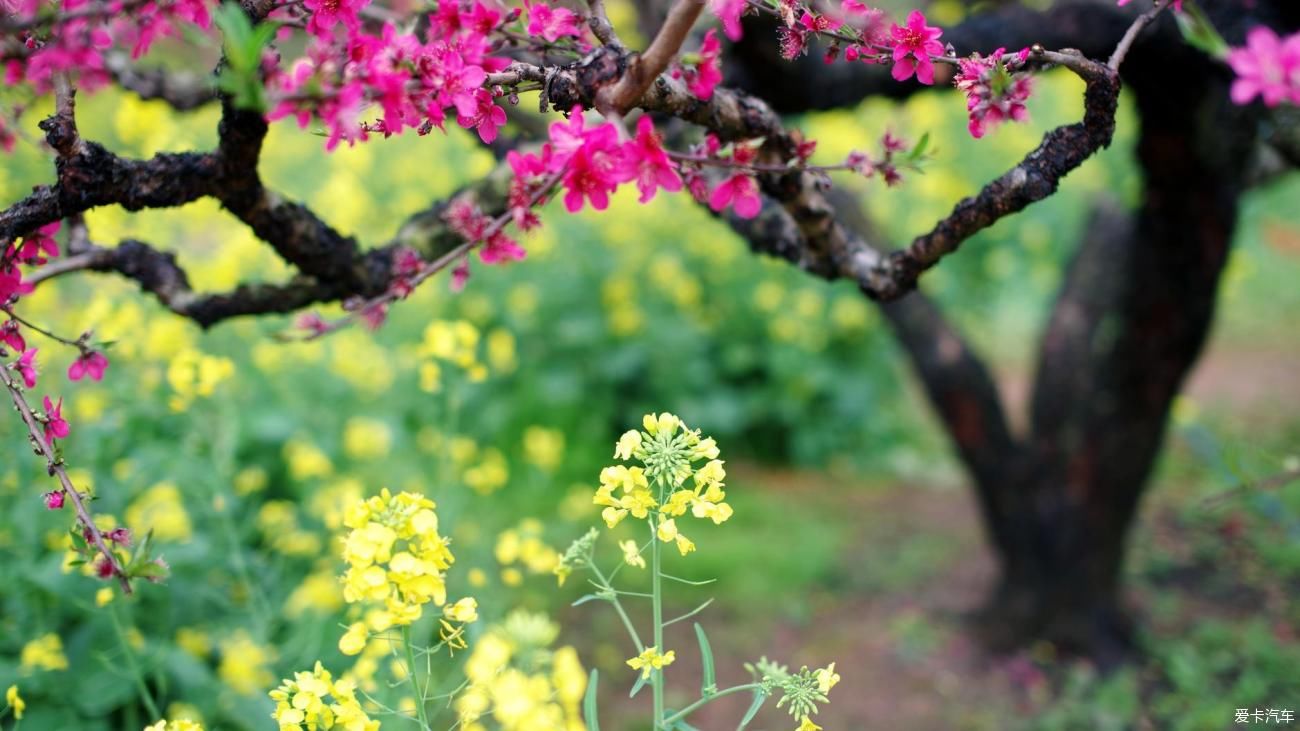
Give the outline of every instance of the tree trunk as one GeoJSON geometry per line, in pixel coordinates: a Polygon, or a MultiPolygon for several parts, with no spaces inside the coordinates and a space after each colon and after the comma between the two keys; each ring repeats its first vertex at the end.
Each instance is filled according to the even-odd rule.
{"type": "MultiPolygon", "coordinates": [[[[1122,67],[1126,91],[1135,98],[1141,126],[1136,156],[1144,172],[1143,200],[1136,213],[1103,204],[1079,246],[1044,333],[1027,434],[1015,436],[1007,426],[996,386],[979,358],[921,292],[881,306],[974,482],[986,532],[1000,564],[1000,578],[978,618],[983,637],[997,651],[1046,639],[1065,653],[1087,655],[1110,667],[1135,651],[1131,624],[1123,606],[1121,580],[1126,539],[1160,449],[1172,403],[1206,340],[1260,124],[1255,108],[1234,106],[1229,99],[1230,70],[1185,44],[1168,13],[1142,35],[1122,67]]],[[[1136,12],[1093,0],[1065,0],[1046,12],[1005,5],[971,17],[947,35],[961,53],[1001,46],[1074,47],[1104,59],[1136,12]]],[[[730,58],[736,80],[762,89],[775,108],[791,112],[848,104],[873,93],[908,94],[916,89],[882,83],[882,70],[855,64],[824,67],[815,59],[781,65],[769,32],[747,33],[730,58]]],[[[1203,5],[1229,40],[1240,45],[1248,27],[1263,23],[1287,32],[1300,24],[1300,3],[1210,0],[1203,5]]],[[[841,193],[835,198],[839,219],[875,241],[857,203],[841,193]]],[[[760,229],[747,234],[753,242],[775,234],[760,229]]]]}
{"type": "MultiPolygon", "coordinates": [[[[1126,537],[1162,442],[1172,402],[1201,351],[1212,321],[1219,278],[1226,262],[1255,139],[1253,114],[1229,103],[1227,73],[1190,50],[1160,64],[1168,73],[1130,74],[1128,84],[1136,93],[1142,124],[1137,153],[1146,178],[1142,206],[1132,219],[1108,204],[1099,210],[1072,264],[1041,343],[1040,367],[1031,405],[1031,432],[1001,481],[981,485],[981,492],[996,494],[989,528],[1001,557],[1003,578],[984,617],[994,643],[1045,638],[1067,651],[1088,654],[1106,665],[1122,659],[1133,649],[1131,630],[1121,605],[1120,582],[1126,537]]],[[[1151,68],[1135,58],[1134,68],[1151,68]]]]}

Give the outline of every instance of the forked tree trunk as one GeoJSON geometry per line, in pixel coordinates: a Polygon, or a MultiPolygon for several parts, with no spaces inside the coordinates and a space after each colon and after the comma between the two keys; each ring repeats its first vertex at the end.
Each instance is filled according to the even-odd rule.
{"type": "MultiPolygon", "coordinates": [[[[942,414],[977,483],[988,533],[1001,561],[1001,579],[982,618],[987,638],[1000,649],[1042,638],[1064,651],[1092,656],[1106,666],[1122,659],[1133,650],[1131,627],[1122,608],[1120,582],[1126,538],[1161,445],[1172,403],[1203,346],[1212,321],[1218,283],[1227,258],[1255,139],[1250,113],[1229,104],[1226,74],[1191,52],[1152,66],[1178,70],[1178,74],[1131,74],[1126,82],[1136,94],[1142,124],[1137,154],[1144,173],[1143,202],[1134,217],[1106,205],[1096,215],[1072,263],[1041,342],[1039,371],[1032,398],[1029,433],[1010,449],[969,448],[970,418],[954,412],[942,414]]],[[[918,363],[940,412],[953,412],[950,384],[937,390],[918,363]]],[[[961,387],[968,395],[981,393],[968,382],[961,387]]]]}
{"type": "MultiPolygon", "coordinates": [[[[1163,440],[1172,402],[1206,340],[1257,137],[1256,111],[1229,103],[1230,71],[1185,44],[1168,13],[1140,37],[1122,67],[1126,92],[1135,98],[1141,129],[1136,155],[1144,176],[1142,202],[1134,214],[1104,205],[1087,230],[1067,274],[1042,339],[1027,434],[1011,434],[995,384],[983,363],[920,292],[881,306],[972,478],[990,542],[1000,562],[1000,579],[980,617],[985,639],[998,650],[1042,640],[1110,666],[1135,650],[1120,588],[1126,539],[1163,440]]],[[[1135,13],[1098,0],[1062,0],[1045,13],[1007,3],[974,15],[947,34],[960,54],[1002,46],[1074,47],[1095,58],[1107,58],[1135,13]]],[[[751,86],[782,112],[798,112],[853,103],[871,93],[908,94],[916,89],[883,81],[880,71],[854,64],[822,65],[814,53],[802,63],[782,64],[769,29],[756,29],[733,51],[731,71],[737,83],[751,86]]],[[[1240,44],[1248,27],[1262,23],[1288,33],[1300,25],[1300,4],[1289,0],[1207,0],[1202,4],[1224,36],[1240,44]]],[[[842,193],[834,198],[840,219],[876,241],[857,201],[842,193]]],[[[758,251],[774,251],[767,241],[793,238],[778,231],[740,228],[758,251]]]]}

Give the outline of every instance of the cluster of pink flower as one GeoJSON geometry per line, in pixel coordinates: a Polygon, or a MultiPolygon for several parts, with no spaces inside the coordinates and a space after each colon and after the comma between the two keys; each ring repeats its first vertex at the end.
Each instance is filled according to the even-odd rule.
{"type": "Polygon", "coordinates": [[[423,134],[435,127],[442,130],[448,113],[454,113],[459,126],[476,130],[483,142],[492,142],[507,119],[492,90],[485,87],[489,74],[507,68],[511,59],[495,54],[493,36],[528,13],[528,34],[552,42],[569,38],[585,49],[579,16],[569,10],[534,1],[524,9],[506,10],[483,0],[465,6],[454,0],[441,0],[431,16],[424,40],[387,22],[378,36],[364,32],[359,13],[370,0],[306,0],[306,7],[314,12],[306,27],[313,35],[304,55],[286,71],[273,70],[269,82],[275,104],[268,117],[273,120],[292,115],[305,128],[314,113],[329,130],[327,150],[344,141],[366,140],[370,131],[392,136],[412,127],[423,134]],[[379,123],[365,124],[361,118],[375,104],[383,111],[379,123]]]}
{"type": "Polygon", "coordinates": [[[878,159],[873,159],[865,153],[858,151],[851,151],[844,162],[847,168],[866,178],[870,178],[878,174],[888,186],[895,186],[902,182],[898,157],[906,152],[913,159],[911,164],[914,168],[917,160],[925,150],[919,145],[912,149],[908,142],[887,131],[880,141],[882,156],[878,159]]]}
{"type": "MultiPolygon", "coordinates": [[[[819,13],[797,0],[780,0],[776,12],[782,20],[782,27],[778,30],[782,57],[791,60],[806,53],[810,37],[821,36],[830,42],[824,60],[830,64],[843,52],[845,60],[869,63],[893,63],[892,73],[895,79],[902,81],[915,76],[919,83],[934,84],[933,59],[945,55],[944,45],[939,40],[942,30],[929,25],[922,10],[912,10],[903,25],[885,23],[885,13],[858,0],[842,0],[838,13],[819,13]]],[[[711,0],[710,7],[720,19],[729,38],[736,41],[743,36],[739,18],[749,9],[749,0],[711,0]]]]}
{"type": "Polygon", "coordinates": [[[88,92],[109,82],[106,60],[106,52],[115,46],[130,47],[132,59],[144,55],[159,37],[179,36],[183,28],[190,26],[206,29],[212,24],[208,8],[215,4],[214,0],[83,0],[7,0],[0,6],[9,21],[26,28],[19,39],[23,47],[7,54],[4,77],[7,86],[28,82],[41,94],[52,89],[51,79],[56,73],[71,72],[77,74],[79,86],[88,92]],[[50,14],[51,6],[58,11],[50,14]]]}
{"type": "Polygon", "coordinates": [[[736,214],[743,218],[754,218],[762,208],[757,182],[746,168],[755,165],[759,148],[756,144],[736,143],[726,148],[716,136],[709,133],[701,144],[692,147],[681,168],[688,189],[696,200],[707,204],[717,213],[732,207],[736,214]],[[703,170],[703,165],[720,165],[735,168],[733,172],[710,191],[703,170]]]}
{"type": "Polygon", "coordinates": [[[683,79],[694,96],[704,101],[708,101],[712,98],[715,87],[722,81],[721,60],[721,44],[714,29],[709,29],[705,34],[699,51],[688,61],[684,61],[674,66],[671,73],[674,77],[683,79]]]}
{"type": "Polygon", "coordinates": [[[1252,29],[1247,36],[1247,45],[1242,48],[1234,48],[1228,53],[1227,61],[1237,75],[1231,90],[1232,100],[1238,104],[1248,104],[1258,95],[1268,107],[1274,107],[1283,102],[1300,106],[1300,31],[1282,39],[1271,29],[1262,26],[1252,29]]]}
{"type": "MultiPolygon", "coordinates": [[[[14,371],[27,389],[34,389],[38,381],[37,348],[28,348],[21,326],[12,311],[19,298],[31,292],[33,287],[23,280],[22,266],[39,266],[60,255],[58,243],[54,238],[62,225],[56,221],[8,244],[0,255],[0,310],[9,314],[10,318],[0,326],[0,357],[14,351],[18,356],[9,367],[14,371]]],[[[72,344],[80,349],[80,354],[69,367],[67,376],[74,381],[87,377],[97,381],[101,380],[109,360],[100,352],[77,342],[72,344]]],[[[43,398],[44,413],[41,417],[47,445],[53,446],[53,440],[65,438],[69,432],[69,424],[61,416],[62,398],[55,403],[47,396],[43,398]]]]}
{"type": "Polygon", "coordinates": [[[991,56],[984,57],[977,54],[959,61],[959,71],[954,80],[955,86],[966,94],[969,119],[968,128],[971,135],[976,138],[982,137],[988,128],[1006,120],[1023,121],[1027,119],[1028,113],[1025,104],[1031,92],[1031,77],[1026,73],[1014,73],[1012,68],[1023,68],[1031,49],[1025,48],[1008,60],[1004,60],[1005,48],[998,48],[991,56]]]}
{"type": "Polygon", "coordinates": [[[669,191],[681,190],[682,182],[648,115],[639,118],[635,138],[621,142],[618,128],[610,121],[588,128],[581,107],[574,107],[567,121],[550,124],[549,138],[538,154],[511,152],[508,161],[516,177],[511,196],[512,215],[525,229],[536,222],[520,209],[532,197],[532,193],[554,176],[565,189],[564,203],[568,212],[579,212],[588,201],[595,210],[607,209],[610,195],[624,182],[636,181],[641,203],[650,201],[660,188],[669,191]]]}
{"type": "Polygon", "coordinates": [[[11,299],[31,292],[31,286],[23,281],[21,266],[36,266],[46,263],[48,257],[57,257],[60,249],[53,237],[61,227],[61,223],[56,222],[40,228],[34,232],[9,244],[0,254],[0,306],[6,305],[11,299]]]}

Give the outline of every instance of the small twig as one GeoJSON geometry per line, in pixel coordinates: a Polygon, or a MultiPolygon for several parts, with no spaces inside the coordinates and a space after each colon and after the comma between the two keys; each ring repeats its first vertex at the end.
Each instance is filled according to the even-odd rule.
{"type": "Polygon", "coordinates": [[[40,13],[20,21],[9,18],[0,18],[0,33],[17,35],[23,31],[41,29],[47,24],[53,25],[88,18],[99,20],[105,20],[112,16],[129,13],[152,0],[136,0],[119,6],[113,3],[98,3],[90,4],[71,10],[61,10],[54,15],[40,13]]]}
{"type": "Polygon", "coordinates": [[[668,66],[681,48],[704,7],[702,0],[676,0],[662,26],[646,51],[633,61],[623,76],[606,95],[603,91],[598,108],[603,114],[607,109],[620,116],[631,108],[654,81],[668,66]]]}
{"type": "Polygon", "coordinates": [[[41,426],[27,402],[21,390],[10,376],[7,367],[0,367],[0,380],[10,393],[11,398],[27,427],[38,453],[46,459],[48,473],[57,477],[67,495],[72,499],[77,515],[85,530],[90,535],[91,541],[109,564],[112,569],[113,574],[117,576],[124,593],[131,594],[132,590],[129,580],[113,552],[109,549],[102,534],[94,522],[91,514],[83,500],[83,496],[72,483],[61,460],[57,459],[50,444],[46,442],[41,426]]]}
{"type": "Polygon", "coordinates": [[[590,14],[587,19],[591,31],[602,44],[616,50],[623,51],[625,47],[609,19],[605,7],[604,0],[588,0],[588,6],[590,10],[590,14]]]}
{"type": "Polygon", "coordinates": [[[75,114],[75,99],[76,89],[72,84],[69,71],[54,73],[53,80],[55,99],[55,116],[62,121],[58,142],[56,149],[61,157],[71,157],[81,152],[84,147],[77,128],[75,114]]]}
{"type": "MultiPolygon", "coordinates": [[[[484,231],[481,237],[473,241],[465,241],[438,258],[424,265],[409,281],[409,288],[414,289],[431,277],[467,255],[479,245],[488,241],[503,229],[514,218],[508,208],[505,212],[495,218],[484,231]]],[[[399,299],[398,294],[391,289],[384,293],[359,304],[344,316],[310,333],[300,340],[314,340],[341,329],[355,321],[357,317],[373,308],[390,304],[399,299]]],[[[550,175],[529,198],[527,207],[531,208],[543,200],[563,179],[564,171],[550,175]]]]}
{"type": "Polygon", "coordinates": [[[1128,28],[1113,52],[1107,63],[1110,69],[1117,71],[1140,33],[1170,4],[1168,0],[1155,0],[1154,6],[1137,18],[1133,24],[1128,28]]]}
{"type": "Polygon", "coordinates": [[[80,338],[75,340],[61,336],[35,324],[16,314],[11,307],[0,307],[0,312],[29,329],[65,346],[76,348],[84,356],[90,350],[80,338]]]}
{"type": "Polygon", "coordinates": [[[1300,467],[1295,467],[1266,477],[1242,483],[1225,491],[1208,496],[1200,501],[1204,507],[1211,507],[1216,506],[1241,493],[1250,491],[1252,492],[1277,489],[1300,479],[1300,467]]]}

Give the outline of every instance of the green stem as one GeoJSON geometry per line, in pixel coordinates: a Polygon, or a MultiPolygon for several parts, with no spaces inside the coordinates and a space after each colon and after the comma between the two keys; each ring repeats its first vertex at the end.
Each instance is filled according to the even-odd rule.
{"type": "MultiPolygon", "coordinates": [[[[660,543],[657,539],[657,519],[652,515],[649,523],[651,532],[652,554],[652,601],[655,649],[660,653],[664,653],[663,634],[661,576],[661,556],[660,543]]],[[[654,723],[652,729],[659,731],[664,728],[664,672],[662,668],[654,669],[653,681],[654,723]]]]}
{"type": "Polygon", "coordinates": [[[760,683],[748,683],[718,691],[706,697],[701,698],[665,719],[664,723],[669,724],[684,718],[694,711],[712,701],[720,697],[748,690],[755,690],[763,688],[760,683]]]}
{"type": "Polygon", "coordinates": [[[589,565],[601,583],[601,589],[611,591],[610,601],[635,644],[638,654],[644,651],[645,647],[630,618],[613,589],[608,578],[599,569],[593,561],[589,565]]]}
{"type": "Polygon", "coordinates": [[[138,690],[141,699],[152,719],[162,719],[155,701],[145,682],[134,653],[129,644],[118,616],[116,605],[112,605],[109,613],[117,638],[126,658],[127,664],[138,690]]]}
{"type": "Polygon", "coordinates": [[[415,661],[409,625],[404,625],[401,630],[407,665],[408,677],[414,692],[418,718],[422,731],[430,731],[423,693],[417,682],[415,661]]]}

